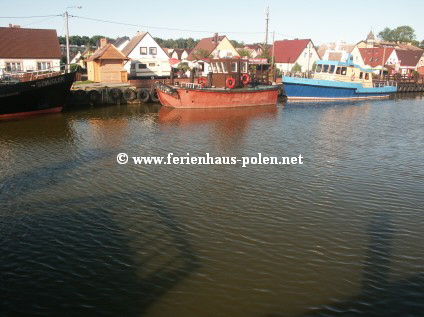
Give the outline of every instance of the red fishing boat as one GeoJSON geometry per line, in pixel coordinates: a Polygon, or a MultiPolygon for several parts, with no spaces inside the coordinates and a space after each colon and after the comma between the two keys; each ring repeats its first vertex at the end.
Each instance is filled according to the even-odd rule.
{"type": "Polygon", "coordinates": [[[180,85],[176,82],[169,85],[162,82],[155,83],[154,88],[162,105],[175,108],[210,108],[254,106],[276,104],[278,96],[282,89],[282,85],[272,85],[269,81],[268,65],[260,65],[261,67],[256,67],[255,72],[248,73],[249,67],[248,60],[224,58],[211,60],[210,65],[211,72],[205,77],[198,78],[197,83],[184,83],[180,85]]]}

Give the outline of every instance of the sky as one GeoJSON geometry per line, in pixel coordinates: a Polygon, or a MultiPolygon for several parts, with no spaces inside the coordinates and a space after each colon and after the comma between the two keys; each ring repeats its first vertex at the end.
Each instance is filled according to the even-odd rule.
{"type": "Polygon", "coordinates": [[[231,1],[227,0],[201,1],[197,0],[149,0],[127,0],[123,1],[111,0],[13,0],[0,0],[0,26],[6,27],[11,23],[23,27],[56,29],[59,35],[65,36],[65,20],[63,16],[46,16],[53,15],[61,15],[67,10],[70,16],[79,16],[69,18],[69,35],[103,35],[113,38],[123,36],[131,37],[138,31],[148,31],[154,37],[169,39],[185,38],[192,37],[196,39],[213,36],[214,31],[232,40],[247,43],[265,42],[265,9],[269,4],[269,43],[271,43],[275,31],[275,40],[299,38],[311,38],[315,45],[343,40],[353,44],[365,39],[371,29],[376,35],[386,27],[393,28],[407,24],[413,28],[419,41],[424,40],[424,21],[422,14],[424,7],[424,0],[385,1],[363,0],[350,1],[324,0],[314,1],[258,0],[231,1]],[[81,9],[75,8],[82,5],[81,9]],[[104,20],[96,21],[88,19],[104,20]]]}

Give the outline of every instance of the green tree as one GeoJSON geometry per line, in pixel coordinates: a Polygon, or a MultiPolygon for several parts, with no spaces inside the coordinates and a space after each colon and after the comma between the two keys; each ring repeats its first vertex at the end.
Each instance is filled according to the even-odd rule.
{"type": "Polygon", "coordinates": [[[301,64],[300,66],[298,63],[294,63],[296,64],[292,67],[291,72],[301,72],[302,70],[301,64]]]}
{"type": "Polygon", "coordinates": [[[193,54],[193,56],[197,59],[201,59],[210,57],[211,54],[206,50],[204,49],[200,49],[196,50],[193,54]]]}
{"type": "Polygon", "coordinates": [[[391,29],[387,27],[382,30],[382,31],[378,33],[378,37],[384,41],[392,42],[396,42],[407,43],[414,42],[416,37],[415,32],[413,28],[409,26],[400,26],[394,29],[391,29]]]}
{"type": "Polygon", "coordinates": [[[242,57],[246,57],[250,58],[252,57],[252,53],[248,49],[242,48],[238,48],[237,51],[241,58],[242,57]]]}

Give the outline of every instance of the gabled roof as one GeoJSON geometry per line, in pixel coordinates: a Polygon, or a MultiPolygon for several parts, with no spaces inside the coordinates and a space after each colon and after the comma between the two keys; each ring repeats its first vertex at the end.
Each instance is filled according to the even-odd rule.
{"type": "Polygon", "coordinates": [[[303,39],[299,40],[289,40],[275,41],[274,46],[275,46],[274,50],[275,62],[278,63],[295,63],[304,49],[306,48],[308,44],[311,40],[309,39],[303,39]]]}
{"type": "Polygon", "coordinates": [[[32,29],[12,27],[0,27],[0,58],[47,58],[60,59],[62,56],[57,35],[56,30],[42,29],[32,29]]]}
{"type": "Polygon", "coordinates": [[[359,48],[359,51],[364,62],[364,64],[373,67],[381,66],[387,62],[387,60],[392,53],[394,49],[395,48],[359,48]],[[384,62],[383,59],[383,54],[384,56],[384,62]]]}
{"type": "Polygon", "coordinates": [[[211,54],[215,49],[218,45],[226,36],[222,36],[218,36],[218,42],[214,41],[215,37],[201,39],[196,46],[192,50],[187,58],[187,60],[193,60],[198,59],[193,55],[199,50],[204,50],[208,53],[211,54]]]}
{"type": "Polygon", "coordinates": [[[122,50],[122,53],[126,56],[128,56],[134,49],[138,44],[148,33],[149,32],[138,32],[129,42],[122,50]]]}
{"type": "Polygon", "coordinates": [[[174,52],[173,50],[172,55],[175,53],[177,53],[177,59],[181,60],[182,58],[182,54],[185,53],[183,52],[187,50],[183,49],[174,49],[174,52]]]}
{"type": "Polygon", "coordinates": [[[262,46],[259,44],[246,44],[245,47],[246,48],[257,51],[262,49],[262,46]]]}
{"type": "Polygon", "coordinates": [[[128,40],[128,41],[130,40],[129,37],[125,36],[124,37],[118,38],[111,44],[114,44],[115,47],[117,47],[124,43],[124,42],[128,40]]]}
{"type": "Polygon", "coordinates": [[[402,50],[396,49],[396,53],[400,61],[400,65],[403,66],[409,66],[413,67],[417,66],[418,63],[420,59],[423,54],[424,50],[402,50]]]}
{"type": "Polygon", "coordinates": [[[87,61],[91,61],[99,59],[118,60],[125,60],[129,59],[112,44],[108,43],[103,47],[98,49],[87,61]]]}

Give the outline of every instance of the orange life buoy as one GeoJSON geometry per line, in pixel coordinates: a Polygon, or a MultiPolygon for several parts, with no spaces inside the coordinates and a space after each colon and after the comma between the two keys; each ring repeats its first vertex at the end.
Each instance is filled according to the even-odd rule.
{"type": "Polygon", "coordinates": [[[203,77],[199,77],[201,78],[198,78],[198,84],[199,84],[203,87],[205,87],[207,82],[207,79],[203,77]]]}
{"type": "Polygon", "coordinates": [[[236,83],[235,79],[231,77],[229,77],[228,79],[227,77],[226,83],[226,87],[230,89],[234,88],[236,83]]]}
{"type": "Polygon", "coordinates": [[[250,76],[246,73],[244,73],[243,75],[242,73],[241,80],[242,84],[246,85],[247,84],[248,84],[250,80],[250,76]]]}

